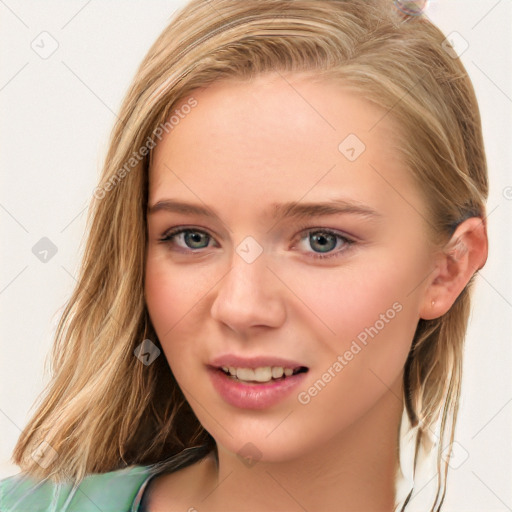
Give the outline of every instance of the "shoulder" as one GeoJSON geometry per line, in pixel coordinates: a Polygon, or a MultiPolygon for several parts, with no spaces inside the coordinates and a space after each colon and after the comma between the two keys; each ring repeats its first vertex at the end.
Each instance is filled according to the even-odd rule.
{"type": "Polygon", "coordinates": [[[106,473],[87,475],[78,486],[74,486],[70,483],[58,483],[48,480],[37,481],[22,473],[0,480],[0,511],[5,512],[52,512],[56,511],[77,512],[101,511],[116,512],[128,512],[132,510],[133,501],[141,486],[151,475],[151,466],[132,466],[127,468],[106,473]]]}

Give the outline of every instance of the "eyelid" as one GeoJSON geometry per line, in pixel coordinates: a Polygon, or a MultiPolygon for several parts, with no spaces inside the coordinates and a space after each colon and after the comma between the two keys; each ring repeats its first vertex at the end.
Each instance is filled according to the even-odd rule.
{"type": "Polygon", "coordinates": [[[199,227],[195,226],[183,225],[179,225],[181,226],[176,226],[168,229],[161,235],[160,240],[185,231],[190,231],[199,232],[210,235],[209,231],[204,228],[199,227]]]}
{"type": "Polygon", "coordinates": [[[300,223],[293,228],[298,231],[297,236],[298,236],[304,233],[308,233],[312,232],[317,231],[334,234],[351,241],[356,242],[362,241],[361,239],[355,235],[352,234],[340,229],[328,227],[325,225],[313,225],[310,223],[300,223]]]}

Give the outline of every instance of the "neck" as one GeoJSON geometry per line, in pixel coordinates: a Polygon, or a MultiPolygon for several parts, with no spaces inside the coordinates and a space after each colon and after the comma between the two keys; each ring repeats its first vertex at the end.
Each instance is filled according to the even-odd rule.
{"type": "Polygon", "coordinates": [[[395,503],[395,478],[398,465],[398,448],[400,420],[403,410],[401,376],[382,397],[375,406],[356,422],[333,438],[328,439],[316,446],[314,452],[308,452],[294,459],[281,462],[267,462],[263,459],[249,466],[235,454],[218,445],[218,465],[211,465],[211,489],[204,501],[208,510],[243,510],[249,512],[268,510],[279,512],[298,512],[318,510],[345,512],[366,511],[393,512],[395,503]]]}

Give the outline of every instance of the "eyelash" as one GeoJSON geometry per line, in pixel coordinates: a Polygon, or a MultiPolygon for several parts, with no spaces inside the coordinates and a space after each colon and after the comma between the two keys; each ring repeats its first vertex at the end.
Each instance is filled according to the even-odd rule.
{"type": "MultiPolygon", "coordinates": [[[[298,240],[299,242],[308,237],[314,233],[318,233],[335,236],[338,240],[342,240],[344,243],[344,247],[334,252],[330,252],[325,254],[317,253],[307,253],[310,258],[317,259],[325,259],[333,257],[337,257],[351,249],[356,243],[355,241],[333,230],[324,228],[312,228],[304,226],[298,228],[306,231],[301,231],[301,235],[298,240]]],[[[160,243],[169,244],[173,244],[172,239],[180,234],[190,232],[203,234],[207,236],[211,239],[214,239],[208,232],[200,229],[179,227],[172,229],[164,234],[159,240],[160,243]]],[[[180,248],[183,252],[196,253],[197,251],[190,249],[186,249],[180,248]]]]}

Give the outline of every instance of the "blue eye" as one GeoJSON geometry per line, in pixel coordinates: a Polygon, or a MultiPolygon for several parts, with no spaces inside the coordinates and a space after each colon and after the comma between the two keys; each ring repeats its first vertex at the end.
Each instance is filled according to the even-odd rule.
{"type": "MultiPolygon", "coordinates": [[[[318,259],[322,259],[339,256],[351,248],[356,242],[340,234],[331,230],[323,229],[309,229],[300,237],[298,246],[307,242],[312,251],[305,247],[298,247],[311,258],[318,259]]],[[[180,227],[171,230],[164,234],[159,240],[159,242],[175,246],[184,252],[195,253],[200,253],[200,250],[213,246],[218,246],[214,240],[207,232],[197,229],[180,227]],[[209,242],[213,242],[212,246],[209,242]]]]}
{"type": "Polygon", "coordinates": [[[179,228],[166,233],[160,240],[160,242],[167,243],[177,243],[177,245],[183,249],[202,249],[208,247],[209,243],[212,238],[204,231],[193,229],[179,228]]]}
{"type": "Polygon", "coordinates": [[[307,240],[314,253],[310,253],[307,250],[311,257],[322,259],[337,256],[349,249],[355,242],[331,230],[319,230],[310,230],[301,237],[300,242],[307,240]],[[334,252],[332,251],[337,248],[338,250],[334,252]]]}

